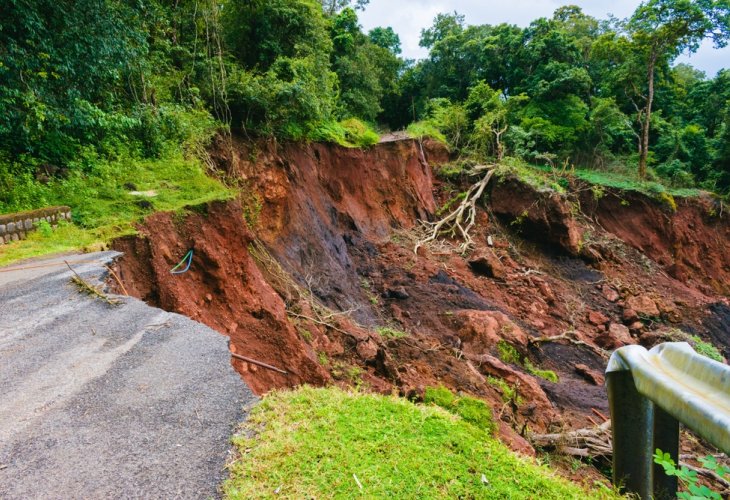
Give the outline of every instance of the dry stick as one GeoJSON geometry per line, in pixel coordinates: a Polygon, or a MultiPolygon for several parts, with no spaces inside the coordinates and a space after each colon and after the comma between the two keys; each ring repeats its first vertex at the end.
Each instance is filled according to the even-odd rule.
{"type": "Polygon", "coordinates": [[[602,349],[582,341],[569,337],[566,332],[558,336],[533,338],[529,339],[529,343],[555,342],[561,340],[566,340],[575,345],[587,347],[604,358],[608,358],[609,356],[608,352],[602,349]]]}
{"type": "Polygon", "coordinates": [[[355,335],[347,331],[341,329],[327,322],[301,314],[292,312],[293,311],[288,311],[287,314],[296,318],[308,320],[320,325],[325,326],[339,332],[354,338],[358,338],[355,335]]]}
{"type": "Polygon", "coordinates": [[[604,422],[606,422],[610,420],[608,417],[595,408],[591,408],[592,412],[596,415],[603,419],[604,422]]]}
{"type": "Polygon", "coordinates": [[[720,484],[727,489],[730,488],[730,482],[713,471],[705,468],[694,466],[685,462],[680,461],[679,464],[680,467],[684,467],[706,477],[714,480],[720,484]]]}
{"type": "Polygon", "coordinates": [[[104,266],[110,271],[110,272],[112,276],[113,276],[120,287],[125,296],[129,295],[127,291],[119,277],[111,267],[107,265],[104,266]]]}
{"type": "Polygon", "coordinates": [[[288,375],[288,372],[273,366],[254,359],[239,355],[235,353],[231,353],[231,357],[254,364],[285,375],[288,375]]]}
{"type": "Polygon", "coordinates": [[[79,286],[83,288],[89,293],[96,296],[111,305],[117,305],[119,301],[110,298],[105,294],[101,292],[84,280],[70,265],[67,261],[64,261],[68,267],[72,272],[76,276],[72,277],[72,281],[79,286]]]}

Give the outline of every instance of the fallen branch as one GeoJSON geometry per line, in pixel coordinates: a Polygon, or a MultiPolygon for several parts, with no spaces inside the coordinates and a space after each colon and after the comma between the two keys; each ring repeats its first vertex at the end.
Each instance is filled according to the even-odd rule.
{"type": "Polygon", "coordinates": [[[124,293],[125,297],[129,295],[127,291],[122,282],[117,274],[110,266],[106,265],[104,266],[109,270],[111,274],[115,279],[121,290],[124,293]]]}
{"type": "Polygon", "coordinates": [[[288,372],[273,366],[254,359],[239,355],[235,353],[230,353],[233,358],[248,362],[249,363],[286,375],[288,375],[288,372]]]}
{"type": "Polygon", "coordinates": [[[416,243],[414,250],[416,255],[420,247],[433,241],[443,234],[454,236],[458,235],[464,240],[459,248],[461,253],[465,253],[473,244],[473,239],[469,233],[476,221],[476,203],[481,197],[495,170],[495,165],[480,165],[473,168],[469,175],[474,175],[486,171],[482,179],[469,188],[465,197],[457,208],[440,220],[434,223],[428,222],[423,222],[424,226],[429,229],[429,235],[416,243]]]}
{"type": "Polygon", "coordinates": [[[695,472],[698,474],[715,481],[726,489],[730,489],[730,482],[713,471],[711,470],[689,464],[683,461],[679,461],[679,466],[686,468],[695,472]]]}
{"type": "Polygon", "coordinates": [[[287,315],[300,319],[311,321],[317,324],[321,325],[349,336],[353,338],[357,339],[358,337],[351,333],[335,326],[330,322],[321,320],[305,315],[293,312],[294,311],[287,311],[287,315]]]}
{"type": "Polygon", "coordinates": [[[64,261],[73,274],[71,281],[84,291],[101,299],[111,305],[117,305],[121,302],[117,299],[111,298],[90,284],[81,277],[70,265],[67,261],[64,261]]]}
{"type": "Polygon", "coordinates": [[[606,359],[610,357],[609,353],[603,349],[580,340],[573,338],[568,334],[571,332],[567,332],[560,335],[548,337],[538,337],[529,339],[529,343],[534,344],[549,342],[567,341],[574,345],[586,347],[590,349],[602,357],[606,359]]]}

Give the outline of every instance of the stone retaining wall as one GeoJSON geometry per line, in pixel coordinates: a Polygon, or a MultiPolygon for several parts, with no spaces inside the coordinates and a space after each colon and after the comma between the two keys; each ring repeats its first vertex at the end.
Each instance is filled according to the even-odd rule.
{"type": "Polygon", "coordinates": [[[48,222],[52,227],[56,227],[59,220],[71,220],[71,209],[66,206],[56,206],[30,211],[4,215],[0,215],[0,244],[3,244],[24,239],[27,235],[27,233],[36,229],[39,222],[44,220],[48,222]]]}

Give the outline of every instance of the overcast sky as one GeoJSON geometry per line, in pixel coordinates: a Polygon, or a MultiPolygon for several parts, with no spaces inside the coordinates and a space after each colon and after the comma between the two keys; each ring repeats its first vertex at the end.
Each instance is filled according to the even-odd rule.
{"type": "MultiPolygon", "coordinates": [[[[638,0],[491,0],[371,0],[369,6],[359,14],[361,24],[367,30],[377,26],[391,26],[399,35],[402,43],[403,55],[408,58],[418,59],[426,56],[428,52],[418,46],[421,29],[429,27],[437,14],[456,11],[466,16],[466,24],[499,24],[505,22],[523,27],[528,25],[533,20],[540,17],[550,17],[557,7],[568,4],[580,5],[584,12],[599,19],[605,19],[609,13],[621,18],[628,17],[639,4],[638,0]]],[[[730,48],[714,50],[711,43],[705,43],[698,52],[689,57],[682,55],[678,61],[687,62],[704,71],[712,78],[720,68],[730,68],[730,48]]]]}

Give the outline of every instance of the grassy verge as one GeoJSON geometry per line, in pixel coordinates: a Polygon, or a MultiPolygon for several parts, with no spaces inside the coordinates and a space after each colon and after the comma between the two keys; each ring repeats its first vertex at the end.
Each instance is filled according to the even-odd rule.
{"type": "Polygon", "coordinates": [[[74,174],[68,179],[54,181],[45,185],[30,181],[15,188],[23,197],[22,204],[0,206],[0,213],[17,209],[32,209],[52,205],[67,205],[72,208],[73,224],[63,225],[53,231],[39,231],[32,233],[26,240],[0,246],[0,265],[31,257],[66,251],[99,249],[103,244],[116,237],[134,233],[134,224],[153,211],[167,211],[215,200],[233,198],[235,192],[207,175],[199,161],[186,159],[180,154],[173,154],[163,159],[153,160],[127,160],[99,163],[90,172],[74,174]],[[154,196],[144,197],[132,195],[130,191],[155,192],[154,196]]]}
{"type": "Polygon", "coordinates": [[[292,392],[272,392],[254,409],[241,434],[233,440],[241,457],[230,466],[231,475],[224,485],[225,495],[229,498],[505,498],[577,499],[614,497],[609,490],[587,491],[556,476],[547,469],[514,454],[487,432],[436,406],[419,406],[399,398],[347,392],[337,389],[317,389],[305,387],[292,392]]]}

